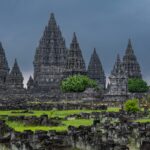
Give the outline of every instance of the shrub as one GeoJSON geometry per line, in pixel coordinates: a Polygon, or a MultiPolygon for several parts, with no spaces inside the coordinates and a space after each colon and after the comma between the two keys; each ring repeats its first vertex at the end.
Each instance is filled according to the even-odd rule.
{"type": "Polygon", "coordinates": [[[129,112],[136,112],[140,110],[139,108],[139,104],[137,99],[130,99],[132,100],[127,100],[124,105],[126,111],[129,112]]]}
{"type": "Polygon", "coordinates": [[[96,88],[97,86],[97,85],[96,81],[92,80],[88,77],[83,75],[73,75],[75,76],[70,76],[62,81],[61,86],[61,90],[64,92],[82,92],[87,88],[96,88]]]}
{"type": "Polygon", "coordinates": [[[129,92],[134,93],[138,92],[137,93],[147,92],[149,88],[147,84],[144,80],[140,79],[129,79],[128,82],[128,88],[129,92]]]}

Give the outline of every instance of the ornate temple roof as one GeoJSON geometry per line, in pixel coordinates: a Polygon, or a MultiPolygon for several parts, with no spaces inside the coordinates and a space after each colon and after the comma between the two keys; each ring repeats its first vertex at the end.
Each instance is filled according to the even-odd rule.
{"type": "Polygon", "coordinates": [[[118,53],[116,60],[116,62],[115,63],[112,71],[111,74],[115,76],[119,74],[126,72],[125,71],[123,67],[123,65],[120,58],[120,56],[118,53]]]}
{"type": "Polygon", "coordinates": [[[85,64],[82,54],[82,50],[81,52],[80,46],[77,39],[76,33],[74,31],[72,41],[70,45],[70,49],[68,50],[67,57],[67,70],[68,72],[72,72],[72,74],[76,73],[85,74],[86,70],[85,64]]]}
{"type": "Polygon", "coordinates": [[[30,76],[28,81],[27,84],[28,89],[30,89],[31,86],[34,86],[34,81],[32,77],[33,76],[30,76]]]}
{"type": "Polygon", "coordinates": [[[1,41],[0,43],[0,69],[2,69],[8,71],[9,71],[8,63],[5,55],[5,52],[3,48],[1,41]]]}
{"type": "Polygon", "coordinates": [[[33,78],[31,77],[33,76],[30,76],[27,84],[33,84],[34,82],[33,78]]]}
{"type": "Polygon", "coordinates": [[[23,77],[22,72],[21,72],[16,59],[15,60],[15,61],[11,71],[9,75],[9,78],[17,78],[23,80],[23,77]]]}
{"type": "Polygon", "coordinates": [[[131,41],[129,38],[128,44],[126,49],[125,54],[123,58],[123,64],[125,69],[127,73],[129,78],[140,78],[142,77],[141,73],[140,66],[134,53],[134,51],[132,47],[131,41]]]}
{"type": "Polygon", "coordinates": [[[34,64],[34,82],[37,90],[48,91],[54,87],[59,86],[58,82],[63,78],[66,66],[66,51],[67,53],[64,37],[63,39],[62,34],[58,25],[57,24],[53,13],[52,13],[48,22],[48,25],[46,26],[37,48],[36,51],[33,64],[34,64]]]}
{"type": "Polygon", "coordinates": [[[11,88],[16,89],[21,89],[19,90],[23,89],[23,79],[24,79],[19,67],[16,58],[15,61],[11,71],[7,77],[7,82],[6,80],[7,86],[8,88],[13,89],[11,88]]]}
{"type": "Polygon", "coordinates": [[[88,67],[88,72],[87,70],[88,76],[92,79],[99,80],[101,84],[105,87],[106,78],[105,75],[102,65],[101,60],[100,62],[99,55],[98,57],[95,47],[94,50],[91,56],[91,57],[88,67]]]}
{"type": "Polygon", "coordinates": [[[49,20],[48,24],[45,28],[43,35],[39,43],[39,45],[37,49],[36,50],[35,58],[34,61],[34,65],[38,64],[39,65],[58,65],[63,66],[65,62],[65,58],[66,50],[65,41],[63,37],[62,36],[59,26],[57,24],[53,13],[52,13],[49,20]]]}

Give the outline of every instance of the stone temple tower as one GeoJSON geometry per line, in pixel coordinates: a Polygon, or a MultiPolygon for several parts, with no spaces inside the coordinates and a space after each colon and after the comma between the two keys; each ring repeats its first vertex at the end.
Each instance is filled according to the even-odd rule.
{"type": "Polygon", "coordinates": [[[126,71],[129,78],[142,78],[140,67],[140,66],[134,53],[134,51],[132,47],[131,40],[129,39],[127,48],[125,54],[123,58],[123,65],[125,69],[125,71],[126,71]]]}
{"type": "Polygon", "coordinates": [[[98,55],[97,54],[96,49],[94,49],[93,53],[90,60],[88,67],[88,69],[87,73],[90,78],[96,80],[99,85],[104,89],[105,89],[106,79],[105,74],[103,69],[102,64],[100,60],[98,55]]]}
{"type": "Polygon", "coordinates": [[[33,76],[30,76],[28,81],[27,84],[27,88],[29,91],[34,89],[34,81],[32,77],[33,76]]]}
{"type": "Polygon", "coordinates": [[[5,52],[2,46],[2,44],[0,41],[0,90],[5,90],[6,86],[5,82],[6,84],[6,79],[8,75],[9,71],[8,63],[5,55],[5,52]]]}
{"type": "Polygon", "coordinates": [[[86,69],[84,60],[82,54],[82,52],[79,45],[77,38],[75,33],[74,32],[72,42],[70,46],[70,48],[67,52],[67,59],[66,70],[66,74],[69,75],[80,74],[85,75],[86,73],[86,69]]]}
{"type": "Polygon", "coordinates": [[[127,85],[128,81],[127,79],[127,75],[125,71],[124,67],[120,59],[120,57],[121,56],[117,55],[117,58],[114,66],[110,76],[109,78],[110,82],[108,91],[107,96],[110,96],[110,98],[114,98],[114,100],[119,100],[119,98],[125,96],[125,98],[126,98],[128,90],[127,85]]]}
{"type": "Polygon", "coordinates": [[[13,89],[17,90],[15,89],[19,90],[23,89],[23,82],[24,78],[23,77],[22,72],[21,72],[16,59],[15,60],[14,65],[12,69],[7,78],[6,84],[7,82],[7,87],[8,89],[12,89],[15,90],[13,89]]]}
{"type": "Polygon", "coordinates": [[[34,64],[34,82],[35,88],[41,91],[49,91],[53,88],[59,88],[56,86],[58,86],[60,81],[64,76],[65,69],[66,65],[66,47],[64,38],[63,38],[59,27],[57,24],[53,13],[52,13],[49,21],[47,26],[46,26],[42,37],[36,50],[35,56],[33,64],[34,64]]]}

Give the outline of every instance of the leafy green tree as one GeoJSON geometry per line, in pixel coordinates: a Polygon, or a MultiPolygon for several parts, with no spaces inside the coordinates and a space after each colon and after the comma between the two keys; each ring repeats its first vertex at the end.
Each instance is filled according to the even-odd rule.
{"type": "Polygon", "coordinates": [[[126,111],[128,112],[132,112],[132,113],[136,112],[140,110],[139,108],[139,104],[137,99],[130,99],[132,100],[127,100],[124,105],[126,111]]]}
{"type": "Polygon", "coordinates": [[[95,80],[92,80],[88,77],[84,75],[73,75],[75,76],[70,76],[62,81],[61,84],[61,88],[63,92],[82,92],[87,88],[96,88],[97,86],[97,84],[95,80]]]}
{"type": "Polygon", "coordinates": [[[138,79],[134,78],[136,79],[129,79],[128,82],[128,88],[129,92],[134,93],[138,93],[147,92],[149,88],[147,84],[144,80],[140,79],[136,78],[138,79]]]}

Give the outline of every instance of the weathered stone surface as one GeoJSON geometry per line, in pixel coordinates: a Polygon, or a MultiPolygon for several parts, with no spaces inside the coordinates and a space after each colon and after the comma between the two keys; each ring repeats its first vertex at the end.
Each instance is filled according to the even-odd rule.
{"type": "Polygon", "coordinates": [[[107,100],[122,101],[126,100],[128,92],[128,85],[127,87],[128,82],[128,78],[126,72],[122,63],[120,59],[120,57],[121,56],[117,55],[117,58],[113,69],[109,78],[110,82],[108,91],[106,95],[105,94],[105,99],[107,100]]]}
{"type": "Polygon", "coordinates": [[[132,47],[131,40],[129,39],[127,48],[125,54],[123,58],[123,65],[125,69],[125,71],[126,71],[129,78],[142,78],[142,76],[140,66],[134,53],[134,51],[132,47]]]}
{"type": "Polygon", "coordinates": [[[86,69],[84,60],[82,54],[82,52],[79,45],[75,32],[73,35],[72,43],[70,44],[70,48],[67,52],[67,60],[66,69],[66,73],[67,77],[69,75],[73,75],[78,74],[85,75],[86,73],[86,69]]]}
{"type": "MultiPolygon", "coordinates": [[[[0,143],[4,143],[13,150],[21,150],[19,149],[28,150],[32,149],[49,150],[68,150],[78,149],[81,150],[113,150],[111,149],[120,150],[132,150],[133,148],[137,150],[148,150],[149,146],[150,136],[150,123],[138,123],[130,121],[133,120],[144,117],[142,112],[138,113],[130,114],[124,111],[111,113],[107,112],[97,112],[89,114],[84,113],[77,115],[67,117],[69,120],[69,117],[77,117],[86,119],[91,118],[95,120],[92,126],[81,126],[77,127],[69,126],[67,131],[63,132],[49,131],[37,131],[33,132],[29,130],[20,133],[15,131],[11,129],[6,125],[4,121],[0,121],[0,143]]],[[[47,116],[43,115],[43,116],[39,117],[47,120],[47,116]]]]}
{"type": "Polygon", "coordinates": [[[6,82],[8,90],[19,90],[19,91],[23,90],[23,79],[24,81],[23,76],[21,72],[16,59],[15,60],[14,65],[11,71],[7,77],[6,82]]]}
{"type": "Polygon", "coordinates": [[[32,77],[33,76],[30,76],[28,82],[27,83],[27,87],[28,91],[31,91],[31,93],[34,88],[34,81],[32,77]]]}
{"type": "Polygon", "coordinates": [[[89,65],[87,70],[80,46],[75,33],[74,33],[70,48],[66,48],[66,44],[59,27],[57,24],[53,12],[48,23],[48,24],[45,28],[43,35],[36,50],[33,64],[34,66],[34,70],[33,79],[31,75],[27,84],[27,89],[23,89],[23,77],[19,67],[16,60],[12,69],[10,73],[7,61],[4,50],[0,42],[0,99],[6,99],[2,95],[6,95],[12,99],[15,99],[17,93],[19,99],[27,99],[30,97],[35,97],[38,99],[42,98],[59,100],[68,99],[73,100],[78,99],[91,100],[95,100],[103,97],[103,93],[105,92],[105,98],[114,101],[123,101],[130,96],[127,92],[127,78],[134,77],[142,78],[140,67],[133,50],[130,39],[127,47],[125,55],[122,62],[118,59],[110,76],[110,83],[107,90],[102,93],[100,91],[94,94],[85,92],[83,93],[62,93],[60,88],[60,84],[62,80],[70,75],[79,74],[87,74],[90,78],[96,80],[100,86],[101,85],[104,90],[105,88],[105,75],[103,67],[95,49],[91,57],[89,65]],[[89,97],[86,96],[89,95],[89,97]]]}
{"type": "Polygon", "coordinates": [[[45,28],[43,35],[36,50],[36,52],[34,60],[34,76],[35,88],[40,91],[49,91],[53,89],[54,88],[58,88],[59,83],[62,78],[64,77],[64,73],[66,64],[66,50],[65,41],[57,24],[53,13],[51,16],[48,24],[45,28]]]}
{"type": "Polygon", "coordinates": [[[2,44],[0,41],[0,91],[7,89],[6,88],[6,79],[9,72],[9,68],[7,60],[5,54],[5,52],[2,46],[2,44]]]}
{"type": "Polygon", "coordinates": [[[98,55],[97,54],[96,49],[94,49],[94,50],[89,63],[87,73],[90,78],[97,81],[98,85],[102,87],[102,89],[105,89],[106,87],[106,78],[103,67],[98,55]]]}

